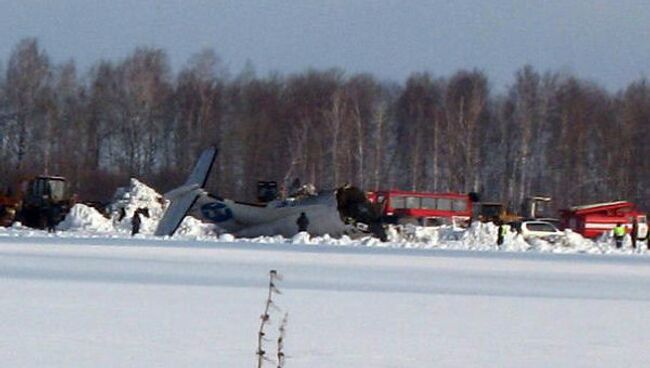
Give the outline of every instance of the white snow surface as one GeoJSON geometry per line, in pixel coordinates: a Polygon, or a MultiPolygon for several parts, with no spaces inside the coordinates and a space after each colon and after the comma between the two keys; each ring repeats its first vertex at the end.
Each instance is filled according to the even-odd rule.
{"type": "Polygon", "coordinates": [[[177,234],[168,239],[150,236],[164,208],[157,193],[134,179],[128,187],[118,191],[110,220],[87,206],[76,205],[54,235],[22,227],[0,228],[0,329],[0,361],[7,367],[204,367],[249,367],[256,364],[256,335],[267,292],[269,270],[277,269],[283,276],[275,302],[264,348],[274,359],[278,324],[285,311],[289,317],[285,345],[286,367],[311,368],[336,367],[641,367],[650,365],[650,319],[646,315],[650,305],[650,258],[644,246],[633,250],[628,242],[623,249],[614,249],[608,234],[594,242],[568,230],[559,241],[525,240],[514,233],[508,234],[501,249],[495,243],[497,228],[492,224],[474,223],[468,230],[450,227],[389,229],[389,243],[368,237],[362,239],[313,237],[303,232],[289,239],[280,236],[239,239],[188,216],[177,234]],[[151,217],[143,221],[143,233],[130,237],[130,216],[138,207],[148,207],[151,217]],[[117,206],[124,206],[128,216],[117,222],[117,206]]]}
{"type": "Polygon", "coordinates": [[[0,359],[6,367],[204,367],[249,367],[255,365],[256,335],[267,291],[269,269],[277,269],[283,276],[273,301],[280,310],[273,309],[265,348],[273,358],[279,320],[285,311],[289,316],[285,345],[286,367],[309,368],[338,367],[642,367],[650,364],[650,318],[646,317],[650,302],[650,258],[628,254],[547,254],[538,252],[474,251],[448,249],[399,249],[370,241],[311,239],[302,233],[291,239],[236,239],[226,234],[210,241],[182,238],[170,239],[66,233],[52,234],[19,228],[0,231],[0,328],[0,359]]]}

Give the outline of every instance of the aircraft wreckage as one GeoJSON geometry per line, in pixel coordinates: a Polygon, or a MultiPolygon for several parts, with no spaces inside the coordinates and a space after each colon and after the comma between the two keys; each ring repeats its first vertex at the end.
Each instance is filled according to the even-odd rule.
{"type": "Polygon", "coordinates": [[[296,222],[302,212],[309,218],[308,234],[320,236],[327,234],[334,237],[345,235],[354,236],[369,234],[386,241],[386,234],[381,219],[381,212],[375,209],[362,190],[351,186],[346,186],[333,190],[281,199],[275,199],[263,204],[243,202],[219,197],[204,191],[204,187],[218,152],[215,148],[209,148],[202,153],[191,174],[184,185],[169,192],[164,195],[170,202],[156,230],[155,235],[162,236],[172,236],[186,215],[190,215],[206,222],[214,223],[223,230],[239,237],[249,237],[281,235],[287,237],[291,237],[299,232],[296,222]]]}

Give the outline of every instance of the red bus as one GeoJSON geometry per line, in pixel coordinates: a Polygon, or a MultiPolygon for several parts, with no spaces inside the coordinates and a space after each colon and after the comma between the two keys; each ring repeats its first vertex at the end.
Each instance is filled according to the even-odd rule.
{"type": "Polygon", "coordinates": [[[381,190],[367,193],[370,201],[380,207],[385,223],[405,224],[409,223],[425,226],[433,226],[452,223],[458,225],[467,225],[474,211],[470,194],[454,193],[443,193],[421,192],[394,190],[381,190]]]}

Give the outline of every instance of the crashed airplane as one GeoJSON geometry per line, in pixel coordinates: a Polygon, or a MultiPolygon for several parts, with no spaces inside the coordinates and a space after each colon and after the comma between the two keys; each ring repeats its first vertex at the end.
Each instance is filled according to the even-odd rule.
{"type": "Polygon", "coordinates": [[[239,237],[250,237],[279,235],[290,237],[298,233],[297,218],[304,212],[309,220],[308,233],[317,236],[328,234],[337,238],[343,235],[355,236],[370,234],[385,242],[386,234],[381,219],[381,214],[370,202],[363,191],[355,187],[347,186],[313,195],[305,195],[283,199],[276,199],[264,204],[248,203],[222,198],[208,193],[203,189],[217,154],[216,148],[209,148],[202,153],[195,167],[184,185],[169,192],[164,195],[170,202],[155,232],[157,236],[172,236],[186,215],[190,215],[206,222],[214,223],[223,230],[239,237]]]}

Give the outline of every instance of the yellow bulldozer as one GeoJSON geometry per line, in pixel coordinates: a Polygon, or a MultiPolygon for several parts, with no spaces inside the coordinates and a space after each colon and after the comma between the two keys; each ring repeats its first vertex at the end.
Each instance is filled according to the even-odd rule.
{"type": "Polygon", "coordinates": [[[0,226],[10,226],[16,221],[20,221],[23,225],[41,229],[46,228],[49,222],[59,223],[65,216],[74,203],[65,178],[56,176],[47,176],[43,175],[20,180],[16,186],[0,195],[0,226]]]}
{"type": "Polygon", "coordinates": [[[507,206],[499,202],[483,202],[478,205],[478,218],[484,222],[496,222],[509,223],[519,221],[526,219],[534,219],[543,218],[546,211],[545,210],[544,205],[551,201],[551,197],[537,196],[531,196],[525,198],[522,208],[521,213],[515,213],[508,211],[507,206]]]}

